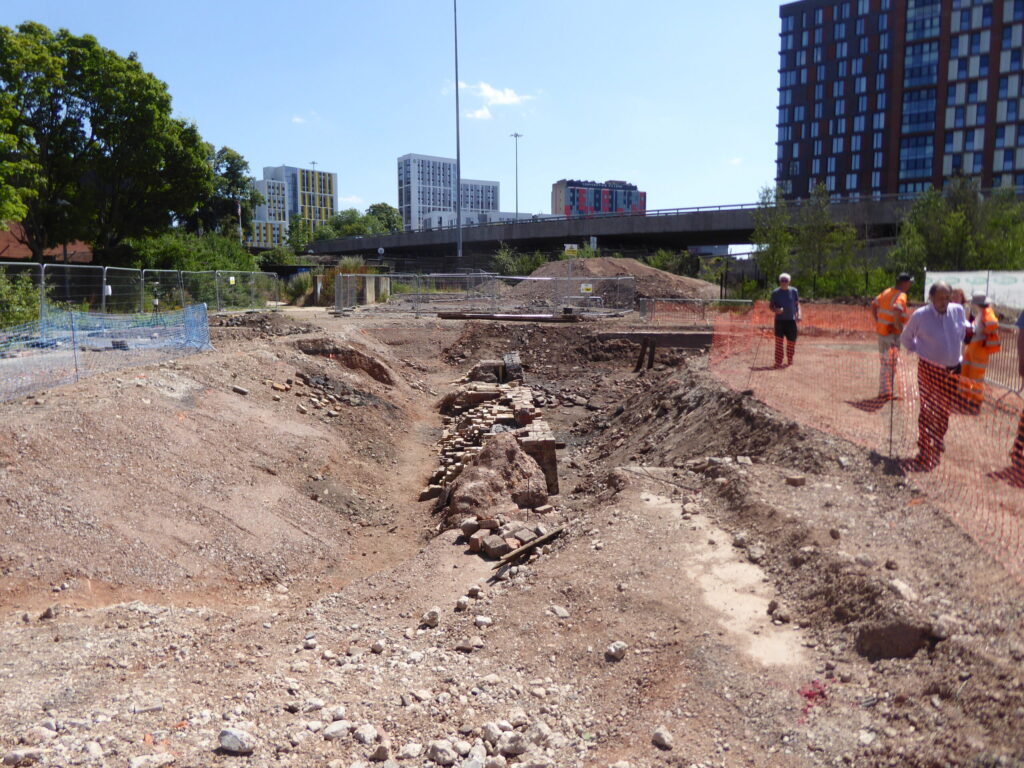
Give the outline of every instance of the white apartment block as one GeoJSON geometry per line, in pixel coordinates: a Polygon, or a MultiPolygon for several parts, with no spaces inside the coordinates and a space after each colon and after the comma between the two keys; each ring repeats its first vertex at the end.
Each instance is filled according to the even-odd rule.
{"type": "Polygon", "coordinates": [[[249,247],[262,248],[272,248],[285,244],[287,238],[288,222],[297,217],[307,220],[312,231],[326,222],[337,210],[337,174],[288,166],[263,168],[264,178],[255,182],[255,186],[264,198],[265,202],[254,210],[253,232],[248,241],[249,247]]]}
{"type": "MultiPolygon", "coordinates": [[[[452,226],[456,219],[455,201],[456,159],[414,154],[407,154],[398,158],[398,205],[406,230],[452,226]]],[[[494,221],[499,211],[500,182],[462,179],[460,187],[463,224],[471,225],[494,221]]]]}
{"type": "Polygon", "coordinates": [[[313,232],[337,212],[337,174],[283,165],[275,167],[264,167],[263,172],[264,179],[282,182],[286,185],[286,209],[289,220],[296,216],[306,220],[313,232]]]}

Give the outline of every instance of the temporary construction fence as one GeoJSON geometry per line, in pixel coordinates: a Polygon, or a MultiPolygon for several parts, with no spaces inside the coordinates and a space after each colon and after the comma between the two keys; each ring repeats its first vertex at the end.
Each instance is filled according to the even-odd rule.
{"type": "Polygon", "coordinates": [[[207,308],[204,303],[169,312],[124,314],[87,313],[76,311],[50,311],[42,320],[0,329],[0,401],[48,388],[70,383],[94,374],[178,358],[188,354],[210,348],[207,308]]]}
{"type": "Polygon", "coordinates": [[[755,396],[796,422],[842,437],[875,452],[890,472],[904,472],[937,502],[960,527],[1019,578],[1024,578],[1024,473],[1016,473],[1010,457],[1024,406],[1017,366],[1015,329],[1003,328],[1002,350],[990,359],[989,375],[982,396],[974,402],[964,377],[936,373],[905,350],[892,356],[894,380],[890,382],[881,374],[882,362],[868,307],[805,303],[792,365],[776,367],[772,312],[764,302],[757,302],[747,313],[721,313],[715,319],[710,365],[713,375],[735,390],[752,390],[755,396]],[[878,397],[891,384],[893,398],[878,397]],[[943,439],[939,436],[944,422],[949,424],[943,439]]]}
{"type": "Polygon", "coordinates": [[[638,300],[638,307],[641,320],[651,325],[696,326],[711,326],[716,316],[722,312],[748,312],[753,302],[749,300],[670,298],[643,298],[638,300]]]}
{"type": "Polygon", "coordinates": [[[335,306],[338,311],[359,305],[373,305],[391,310],[415,312],[464,311],[519,313],[545,312],[570,306],[596,312],[632,309],[636,300],[635,281],[633,277],[541,277],[507,276],[484,273],[461,273],[457,274],[338,274],[335,283],[335,306]]]}
{"type": "Polygon", "coordinates": [[[274,307],[280,305],[280,281],[274,273],[221,271],[188,272],[149,269],[143,270],[88,265],[0,262],[0,277],[11,281],[25,274],[39,292],[39,312],[41,320],[48,312],[72,309],[109,314],[163,312],[202,302],[215,311],[226,311],[274,307]]]}

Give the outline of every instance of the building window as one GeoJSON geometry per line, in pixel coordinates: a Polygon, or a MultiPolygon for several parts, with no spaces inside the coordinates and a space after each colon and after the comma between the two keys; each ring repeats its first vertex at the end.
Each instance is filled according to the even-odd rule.
{"type": "Polygon", "coordinates": [[[855,173],[847,173],[845,180],[845,189],[850,190],[856,189],[858,185],[857,183],[858,175],[855,173]]]}
{"type": "Polygon", "coordinates": [[[987,108],[985,104],[978,104],[976,107],[976,117],[975,124],[982,127],[985,123],[986,119],[987,108]]]}
{"type": "Polygon", "coordinates": [[[858,153],[851,156],[851,170],[855,171],[860,169],[861,163],[861,157],[858,153]]]}
{"type": "Polygon", "coordinates": [[[840,136],[838,137],[833,137],[832,142],[832,154],[839,154],[843,153],[844,149],[844,138],[840,136]]]}
{"type": "Polygon", "coordinates": [[[851,138],[851,152],[860,152],[862,145],[862,136],[854,134],[851,138]]]}
{"type": "Polygon", "coordinates": [[[998,99],[1006,99],[1008,95],[1008,83],[1009,79],[1006,75],[999,78],[998,89],[998,99]]]}
{"type": "Polygon", "coordinates": [[[1014,166],[1014,156],[1015,154],[1013,150],[1004,150],[1003,155],[1003,161],[1002,170],[1007,171],[1013,170],[1014,166]]]}
{"type": "Polygon", "coordinates": [[[871,187],[874,189],[878,189],[881,185],[880,172],[874,171],[871,175],[871,187]]]}
{"type": "Polygon", "coordinates": [[[995,148],[1001,148],[1005,146],[1005,134],[1006,126],[997,126],[995,134],[995,148]]]}
{"type": "Polygon", "coordinates": [[[965,108],[961,106],[954,108],[954,127],[959,128],[963,128],[965,124],[965,108]]]}
{"type": "Polygon", "coordinates": [[[827,157],[826,167],[827,173],[835,173],[836,167],[836,157],[827,157]]]}
{"type": "Polygon", "coordinates": [[[923,178],[931,175],[933,155],[933,136],[906,137],[901,139],[900,145],[899,178],[904,179],[923,178]]]}

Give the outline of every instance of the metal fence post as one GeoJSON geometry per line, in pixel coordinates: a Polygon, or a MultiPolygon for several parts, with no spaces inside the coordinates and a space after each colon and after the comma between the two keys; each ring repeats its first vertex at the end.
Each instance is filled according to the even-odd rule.
{"type": "Polygon", "coordinates": [[[107,271],[108,267],[104,266],[102,269],[101,288],[101,313],[105,314],[106,312],[107,279],[107,271]]]}
{"type": "Polygon", "coordinates": [[[46,282],[45,272],[46,264],[41,264],[40,273],[40,296],[39,307],[41,331],[42,338],[45,338],[45,309],[46,299],[45,280],[46,282]]]}
{"type": "Polygon", "coordinates": [[[183,272],[179,270],[177,273],[179,288],[181,299],[181,306],[183,310],[186,306],[185,301],[185,294],[183,276],[183,272]]]}
{"type": "Polygon", "coordinates": [[[215,286],[215,290],[217,305],[217,312],[221,311],[220,283],[220,270],[214,272],[215,286]]]}

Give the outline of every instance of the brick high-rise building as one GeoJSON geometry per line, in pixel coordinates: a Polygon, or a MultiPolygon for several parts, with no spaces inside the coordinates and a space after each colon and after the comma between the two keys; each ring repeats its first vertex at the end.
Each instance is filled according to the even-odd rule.
{"type": "Polygon", "coordinates": [[[567,217],[592,215],[598,213],[644,213],[646,209],[646,192],[639,191],[636,185],[621,181],[608,180],[603,183],[562,179],[552,184],[552,214],[567,217]]]}
{"type": "Polygon", "coordinates": [[[869,196],[941,187],[950,176],[961,175],[977,180],[981,187],[1024,186],[1024,107],[1021,103],[1022,53],[1024,46],[1024,0],[802,0],[781,6],[780,75],[776,180],[787,198],[806,197],[818,181],[834,196],[869,196]]]}

